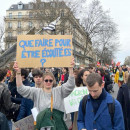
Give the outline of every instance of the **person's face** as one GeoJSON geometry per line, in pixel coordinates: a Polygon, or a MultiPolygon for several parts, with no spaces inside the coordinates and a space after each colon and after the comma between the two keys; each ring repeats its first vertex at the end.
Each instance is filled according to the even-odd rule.
{"type": "Polygon", "coordinates": [[[74,77],[77,78],[77,74],[78,73],[74,72],[74,77]]]}
{"type": "Polygon", "coordinates": [[[45,70],[46,72],[50,72],[50,71],[47,67],[45,70]]]}
{"type": "Polygon", "coordinates": [[[51,89],[53,86],[53,78],[52,77],[48,75],[48,76],[45,77],[43,82],[45,90],[46,89],[51,89]]]}
{"type": "Polygon", "coordinates": [[[87,84],[86,83],[87,76],[91,73],[89,71],[85,71],[82,77],[81,77],[83,81],[83,83],[87,84]]]}
{"type": "Polygon", "coordinates": [[[65,68],[62,68],[62,72],[65,73],[67,72],[65,68]]]}
{"type": "Polygon", "coordinates": [[[36,86],[40,86],[41,85],[43,81],[43,77],[41,76],[35,76],[34,79],[36,86]]]}
{"type": "Polygon", "coordinates": [[[101,73],[99,70],[96,72],[99,72],[97,73],[101,75],[101,73]]]}
{"type": "Polygon", "coordinates": [[[122,71],[122,67],[119,67],[119,71],[122,71]]]}
{"type": "Polygon", "coordinates": [[[87,85],[88,90],[93,99],[96,99],[101,95],[103,87],[104,87],[104,83],[103,82],[101,86],[98,86],[100,85],[96,82],[92,87],[90,87],[87,85]]]}

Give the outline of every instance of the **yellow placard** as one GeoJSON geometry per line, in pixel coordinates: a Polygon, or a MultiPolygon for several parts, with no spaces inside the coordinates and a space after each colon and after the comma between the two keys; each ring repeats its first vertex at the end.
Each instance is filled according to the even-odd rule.
{"type": "Polygon", "coordinates": [[[72,36],[70,35],[19,35],[17,38],[17,48],[16,61],[17,61],[20,68],[27,68],[46,67],[70,67],[70,63],[72,59],[73,56],[72,51],[73,53],[72,40],[72,36]]]}

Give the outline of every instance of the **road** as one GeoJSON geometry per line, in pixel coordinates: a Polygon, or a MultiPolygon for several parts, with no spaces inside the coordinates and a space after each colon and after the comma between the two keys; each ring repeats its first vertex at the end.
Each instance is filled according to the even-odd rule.
{"type": "MultiPolygon", "coordinates": [[[[115,85],[113,87],[114,93],[112,92],[110,93],[116,100],[117,96],[117,95],[119,88],[117,84],[113,84],[115,85]]],[[[67,114],[67,120],[65,121],[68,128],[71,126],[71,121],[70,114],[67,114]]]]}

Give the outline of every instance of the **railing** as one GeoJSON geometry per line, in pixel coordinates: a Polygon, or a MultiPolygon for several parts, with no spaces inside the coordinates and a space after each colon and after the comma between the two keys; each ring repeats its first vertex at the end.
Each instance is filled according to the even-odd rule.
{"type": "Polygon", "coordinates": [[[80,52],[76,52],[78,51],[73,50],[73,54],[76,55],[81,56],[79,57],[84,57],[84,55],[80,52]]]}
{"type": "Polygon", "coordinates": [[[84,50],[84,46],[78,42],[73,38],[72,40],[74,44],[76,44],[78,46],[83,48],[84,50]]]}
{"type": "Polygon", "coordinates": [[[17,37],[16,36],[8,37],[10,36],[4,38],[5,43],[6,42],[10,42],[18,40],[17,39],[17,37]]]}

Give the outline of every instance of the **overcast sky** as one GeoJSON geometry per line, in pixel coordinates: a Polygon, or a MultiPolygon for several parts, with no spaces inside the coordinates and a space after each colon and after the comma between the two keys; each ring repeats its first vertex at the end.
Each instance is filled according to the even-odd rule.
{"type": "MultiPolygon", "coordinates": [[[[118,47],[120,51],[118,53],[117,51],[116,58],[116,62],[120,61],[122,65],[124,63],[125,57],[130,56],[130,25],[130,0],[100,0],[104,10],[108,10],[110,11],[110,15],[114,22],[118,25],[118,29],[120,33],[119,36],[119,40],[121,45],[120,47],[116,46],[118,47]]],[[[6,14],[6,10],[13,4],[17,4],[20,0],[10,0],[4,0],[0,6],[0,17],[5,16],[6,14]]],[[[24,4],[25,3],[27,3],[31,1],[32,0],[21,0],[24,4]]],[[[93,0],[88,0],[88,2],[92,1],[93,0]]]]}

